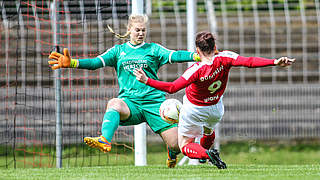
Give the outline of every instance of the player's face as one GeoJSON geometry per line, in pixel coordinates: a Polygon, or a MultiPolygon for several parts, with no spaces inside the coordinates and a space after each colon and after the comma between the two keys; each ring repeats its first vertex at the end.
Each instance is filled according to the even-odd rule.
{"type": "Polygon", "coordinates": [[[130,34],[130,42],[135,45],[141,44],[141,43],[145,41],[147,31],[146,26],[146,24],[144,23],[132,23],[130,30],[129,28],[130,34]]]}

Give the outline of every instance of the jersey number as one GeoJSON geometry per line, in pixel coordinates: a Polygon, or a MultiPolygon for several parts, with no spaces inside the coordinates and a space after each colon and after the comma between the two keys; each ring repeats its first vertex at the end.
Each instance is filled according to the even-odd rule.
{"type": "Polygon", "coordinates": [[[220,80],[213,82],[208,88],[208,90],[211,92],[209,93],[213,93],[212,94],[220,88],[222,83],[221,82],[220,80]]]}

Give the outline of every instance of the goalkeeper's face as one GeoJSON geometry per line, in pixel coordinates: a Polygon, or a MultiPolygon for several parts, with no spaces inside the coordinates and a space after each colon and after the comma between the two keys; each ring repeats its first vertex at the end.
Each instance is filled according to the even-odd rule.
{"type": "Polygon", "coordinates": [[[132,23],[129,29],[127,30],[130,31],[130,42],[135,45],[141,44],[141,43],[145,41],[146,36],[147,32],[146,25],[145,23],[135,22],[137,23],[132,23]]]}

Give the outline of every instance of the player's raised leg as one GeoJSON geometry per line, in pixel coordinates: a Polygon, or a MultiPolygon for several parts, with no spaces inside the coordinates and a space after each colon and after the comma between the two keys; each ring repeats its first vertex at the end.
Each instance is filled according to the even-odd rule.
{"type": "Polygon", "coordinates": [[[85,136],[84,141],[88,146],[99,149],[103,152],[109,152],[111,149],[111,141],[113,136],[119,125],[120,120],[127,119],[130,115],[130,111],[127,105],[123,100],[116,98],[112,99],[108,102],[108,103],[106,112],[103,119],[101,133],[102,131],[102,135],[99,137],[86,137],[85,136]]]}
{"type": "Polygon", "coordinates": [[[203,148],[208,149],[213,145],[215,138],[215,131],[209,128],[205,127],[202,128],[204,128],[204,132],[202,138],[200,140],[200,144],[203,148]]]}
{"type": "Polygon", "coordinates": [[[160,134],[165,143],[167,144],[168,158],[166,162],[168,167],[170,168],[174,168],[176,165],[178,160],[177,156],[180,152],[180,150],[178,144],[178,132],[177,127],[173,127],[169,129],[168,129],[160,134]]]}
{"type": "Polygon", "coordinates": [[[181,151],[183,154],[191,159],[209,159],[210,162],[215,165],[220,169],[224,169],[226,168],[226,164],[220,159],[218,151],[212,148],[211,148],[208,150],[204,148],[199,144],[198,143],[194,143],[195,138],[188,137],[183,135],[179,135],[179,146],[181,149],[181,151]]]}
{"type": "MultiPolygon", "coordinates": [[[[200,144],[203,148],[207,149],[211,149],[209,148],[213,145],[215,138],[215,134],[214,130],[211,129],[206,127],[203,127],[204,131],[202,138],[200,140],[200,144]]],[[[206,161],[206,159],[199,159],[200,164],[201,163],[205,163],[206,161]]]]}

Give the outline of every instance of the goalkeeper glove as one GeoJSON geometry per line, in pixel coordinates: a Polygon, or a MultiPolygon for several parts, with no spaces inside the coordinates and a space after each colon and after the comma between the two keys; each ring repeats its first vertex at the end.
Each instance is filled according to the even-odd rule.
{"type": "Polygon", "coordinates": [[[53,69],[53,70],[61,68],[74,68],[78,67],[79,63],[79,61],[75,59],[71,59],[70,54],[67,48],[64,48],[64,53],[63,55],[59,53],[55,52],[53,52],[49,55],[49,59],[53,59],[53,61],[49,61],[47,62],[51,65],[58,64],[55,66],[50,67],[53,69]]]}
{"type": "Polygon", "coordinates": [[[201,61],[200,56],[196,53],[194,53],[193,56],[194,61],[199,62],[201,61]]]}

